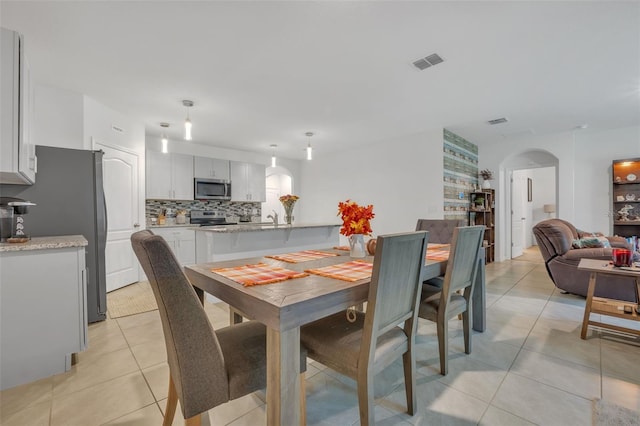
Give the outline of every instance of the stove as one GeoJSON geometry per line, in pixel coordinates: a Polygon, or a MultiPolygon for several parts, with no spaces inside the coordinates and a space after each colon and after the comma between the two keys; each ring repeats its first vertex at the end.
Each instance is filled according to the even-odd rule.
{"type": "Polygon", "coordinates": [[[226,217],[221,215],[217,211],[201,210],[191,210],[190,223],[195,225],[206,226],[218,226],[233,225],[238,224],[235,222],[227,222],[226,217]]]}

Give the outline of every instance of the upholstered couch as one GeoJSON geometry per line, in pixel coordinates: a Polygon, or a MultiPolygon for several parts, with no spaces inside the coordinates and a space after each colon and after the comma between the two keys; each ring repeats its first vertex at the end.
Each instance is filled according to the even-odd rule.
{"type": "MultiPolygon", "coordinates": [[[[559,219],[548,219],[534,226],[533,231],[547,268],[548,272],[556,287],[570,293],[586,296],[590,272],[578,270],[577,266],[582,258],[597,259],[608,261],[612,259],[612,249],[618,247],[631,248],[623,237],[604,237],[599,239],[608,241],[611,247],[574,248],[574,243],[579,246],[581,241],[588,241],[589,236],[578,230],[569,222],[559,219]]],[[[635,283],[633,278],[604,275],[599,275],[596,288],[595,296],[613,298],[637,303],[635,283]]]]}

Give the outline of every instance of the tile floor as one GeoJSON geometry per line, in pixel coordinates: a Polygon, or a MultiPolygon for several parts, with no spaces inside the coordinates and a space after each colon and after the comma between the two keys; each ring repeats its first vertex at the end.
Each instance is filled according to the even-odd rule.
{"type": "MultiPolygon", "coordinates": [[[[634,410],[640,410],[640,339],[624,338],[591,330],[586,341],[579,337],[585,299],[560,293],[550,281],[537,251],[534,247],[517,260],[490,264],[487,268],[487,332],[474,334],[472,354],[464,354],[459,320],[450,321],[450,373],[440,376],[435,325],[421,319],[419,329],[417,361],[418,411],[413,417],[407,415],[401,365],[396,363],[375,378],[376,424],[387,425],[591,425],[591,399],[602,398],[634,410]]],[[[0,392],[0,424],[4,426],[21,425],[161,425],[167,392],[168,370],[160,321],[157,310],[89,325],[90,348],[79,355],[79,363],[69,372],[0,392]]],[[[307,421],[309,425],[351,425],[359,423],[355,382],[312,361],[307,372],[307,421]]],[[[203,423],[214,425],[253,426],[266,423],[264,392],[258,392],[210,410],[203,423]]],[[[228,311],[226,305],[207,303],[206,310],[215,328],[228,325],[228,311]]],[[[178,413],[174,425],[184,424],[178,413]]],[[[123,291],[139,291],[136,284],[123,291]]]]}

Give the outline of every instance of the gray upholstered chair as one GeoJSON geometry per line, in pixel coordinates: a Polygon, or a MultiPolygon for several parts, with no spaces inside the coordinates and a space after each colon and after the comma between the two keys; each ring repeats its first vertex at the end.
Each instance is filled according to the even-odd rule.
{"type": "MultiPolygon", "coordinates": [[[[171,425],[179,399],[186,425],[200,425],[201,413],[226,402],[266,387],[266,330],[264,325],[254,320],[216,330],[212,328],[201,302],[165,240],[145,229],[133,234],[131,240],[134,251],[152,287],[160,313],[165,340],[170,373],[169,390],[163,425],[171,425]]],[[[305,353],[301,351],[301,372],[306,368],[305,353]]]]}
{"type": "Polygon", "coordinates": [[[466,220],[444,219],[417,219],[416,231],[420,231],[424,230],[429,232],[429,243],[438,243],[447,244],[451,243],[454,229],[461,226],[466,226],[467,224],[466,220]]]}
{"type": "Polygon", "coordinates": [[[441,287],[437,287],[427,284],[423,285],[421,300],[418,314],[420,318],[426,319],[437,323],[437,332],[438,338],[441,374],[445,376],[448,372],[448,321],[462,313],[465,351],[468,355],[471,351],[471,299],[476,279],[478,254],[481,249],[485,227],[481,226],[458,227],[454,229],[450,254],[441,287]],[[462,290],[462,295],[456,292],[462,290]]]}
{"type": "Polygon", "coordinates": [[[424,232],[378,236],[366,313],[356,312],[355,322],[349,322],[344,311],[316,321],[301,328],[301,341],[307,350],[309,357],[357,381],[361,425],[374,424],[373,377],[399,357],[403,356],[404,374],[408,411],[412,416],[416,407],[414,346],[417,321],[416,312],[420,291],[420,277],[424,262],[428,235],[424,232]]]}

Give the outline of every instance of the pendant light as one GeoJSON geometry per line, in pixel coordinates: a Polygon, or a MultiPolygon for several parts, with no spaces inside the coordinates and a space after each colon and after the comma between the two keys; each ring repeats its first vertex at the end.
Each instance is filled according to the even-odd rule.
{"type": "Polygon", "coordinates": [[[312,132],[308,132],[304,134],[309,138],[307,148],[306,147],[307,160],[312,160],[312,154],[311,137],[315,134],[312,132]]]}
{"type": "Polygon", "coordinates": [[[189,115],[189,108],[193,106],[194,105],[193,101],[189,100],[184,100],[182,101],[183,105],[187,108],[187,117],[185,121],[185,137],[184,139],[189,141],[192,140],[192,136],[191,132],[192,124],[189,115]]]}
{"type": "Polygon", "coordinates": [[[271,167],[276,167],[276,159],[275,150],[277,147],[277,145],[275,144],[271,144],[270,146],[272,149],[271,163],[271,167]]]}
{"type": "MultiPolygon", "coordinates": [[[[168,141],[166,133],[163,131],[161,136],[162,148],[162,153],[168,153],[168,141]]],[[[162,122],[160,125],[163,129],[165,129],[169,127],[169,123],[162,122]]]]}

